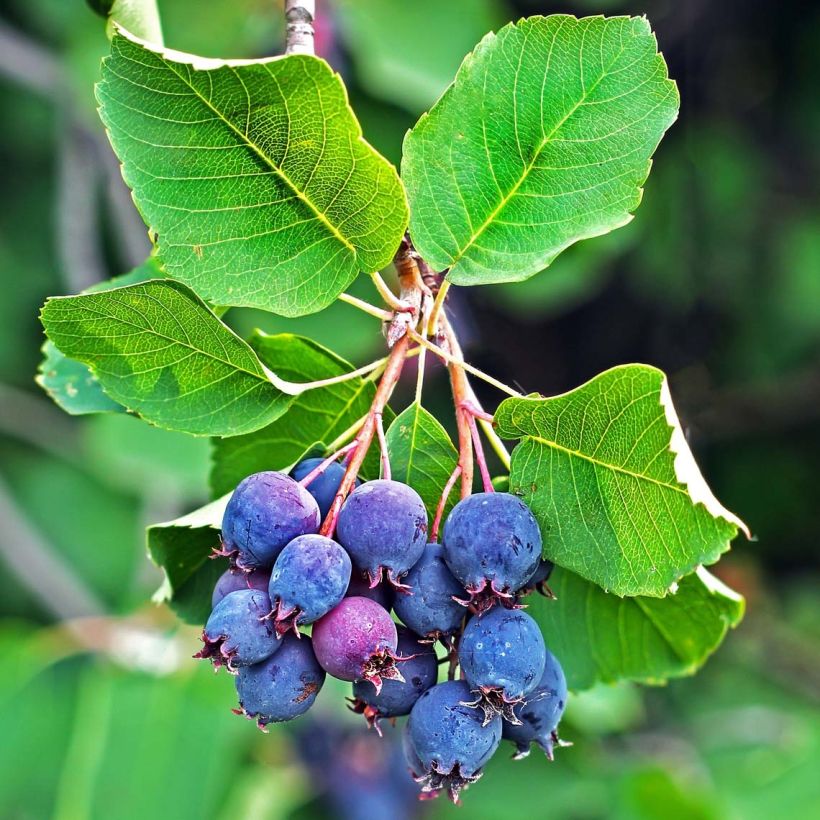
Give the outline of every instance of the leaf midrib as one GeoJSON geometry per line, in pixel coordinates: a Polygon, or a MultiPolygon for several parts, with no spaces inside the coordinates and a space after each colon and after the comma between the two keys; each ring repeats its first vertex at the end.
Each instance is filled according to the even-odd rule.
{"type": "MultiPolygon", "coordinates": [[[[300,189],[278,165],[258,146],[243,132],[238,128],[191,83],[188,79],[175,69],[173,63],[160,58],[165,66],[186,85],[201,102],[210,110],[248,147],[269,167],[277,174],[294,193],[300,201],[304,202],[317,218],[331,233],[338,240],[353,253],[354,257],[358,256],[356,248],[339,230],[329,219],[325,213],[315,205],[308,195],[300,189]]],[[[248,102],[250,113],[250,98],[248,102]]],[[[271,78],[275,80],[271,73],[271,78]]]]}
{"type": "Polygon", "coordinates": [[[584,89],[582,96],[578,101],[541,141],[534,151],[531,160],[525,167],[519,179],[513,186],[508,194],[504,195],[500,201],[480,226],[471,236],[464,247],[458,251],[450,266],[455,267],[477,240],[499,215],[516,194],[528,177],[543,151],[558,131],[590,96],[606,76],[624,52],[623,45],[621,49],[612,61],[602,72],[600,76],[588,89],[584,89]]]}
{"type": "MultiPolygon", "coordinates": [[[[261,373],[256,373],[243,367],[228,359],[224,359],[214,354],[196,347],[192,344],[164,334],[152,328],[146,328],[126,319],[112,315],[86,304],[83,309],[92,311],[101,317],[134,328],[142,333],[151,335],[187,349],[253,377],[263,384],[273,387],[270,381],[261,373]]],[[[78,320],[68,319],[56,319],[57,322],[76,323],[78,320]]],[[[62,298],[75,299],[84,297],[58,297],[55,302],[62,301],[62,298]]],[[[133,306],[114,299],[116,303],[133,308],[133,306]]]]}

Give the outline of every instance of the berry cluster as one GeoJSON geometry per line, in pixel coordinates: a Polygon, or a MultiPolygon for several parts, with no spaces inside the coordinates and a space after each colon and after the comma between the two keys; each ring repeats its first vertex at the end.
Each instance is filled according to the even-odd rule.
{"type": "Polygon", "coordinates": [[[534,742],[551,758],[568,691],[560,665],[547,649],[537,623],[522,610],[521,598],[536,589],[546,594],[551,564],[541,558],[541,534],[531,511],[517,496],[486,491],[460,500],[445,521],[441,543],[428,543],[428,514],[420,497],[408,484],[382,479],[358,484],[341,507],[335,526],[336,540],[319,533],[320,524],[330,509],[345,470],[340,463],[309,459],[296,466],[290,475],[264,471],[245,478],[232,494],[223,516],[221,554],[232,562],[213,590],[213,609],[203,631],[203,648],[197,655],[235,674],[241,713],[261,726],[292,719],[308,711],[328,675],[352,683],[351,707],[380,733],[379,721],[410,715],[403,734],[406,762],[426,797],[447,791],[455,802],[461,789],[478,779],[503,737],[511,741],[522,758],[534,742]],[[438,683],[440,666],[449,662],[448,680],[438,683]],[[311,638],[299,630],[310,626],[311,638]]]}

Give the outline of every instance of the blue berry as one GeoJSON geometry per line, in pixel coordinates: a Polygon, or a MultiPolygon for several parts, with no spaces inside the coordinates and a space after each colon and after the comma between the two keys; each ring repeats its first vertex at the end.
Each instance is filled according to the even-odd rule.
{"type": "Polygon", "coordinates": [[[542,540],[537,522],[529,508],[515,495],[497,492],[474,494],[460,501],[453,509],[445,522],[442,540],[445,560],[453,575],[465,586],[475,611],[481,612],[498,602],[509,605],[513,603],[515,594],[536,571],[541,554],[542,540]]]}
{"type": "Polygon", "coordinates": [[[224,664],[233,675],[239,668],[261,662],[279,650],[280,646],[272,622],[264,617],[270,612],[270,603],[267,593],[252,588],[233,592],[224,597],[213,610],[202,633],[203,647],[194,657],[211,660],[216,669],[224,664]]]}
{"type": "MultiPolygon", "coordinates": [[[[322,519],[326,517],[340,485],[345,472],[345,467],[338,462],[333,462],[320,474],[312,480],[306,489],[317,501],[322,519]]],[[[300,481],[322,463],[325,459],[319,458],[309,458],[300,462],[291,470],[290,474],[296,481],[300,481]]],[[[355,487],[362,482],[357,478],[355,487]]]]}
{"type": "Polygon", "coordinates": [[[345,597],[363,597],[368,598],[376,602],[389,612],[393,607],[395,599],[395,594],[394,589],[388,582],[381,582],[372,588],[368,579],[361,571],[354,567],[351,575],[351,579],[345,597]]]}
{"type": "Polygon", "coordinates": [[[376,693],[372,685],[365,681],[358,681],[353,684],[353,711],[363,713],[369,725],[375,727],[380,735],[379,719],[384,718],[393,718],[409,714],[412,707],[421,695],[436,683],[438,675],[438,660],[430,642],[421,643],[418,636],[403,627],[398,627],[397,656],[408,659],[401,662],[401,671],[405,681],[391,680],[384,681],[381,692],[376,693]]]}
{"type": "Polygon", "coordinates": [[[281,641],[280,649],[265,661],[240,669],[235,682],[240,704],[240,712],[246,716],[255,719],[261,728],[270,723],[288,721],[305,713],[313,703],[325,680],[325,673],[316,660],[310,638],[306,636],[286,635],[281,641]]]}
{"type": "Polygon", "coordinates": [[[545,668],[546,650],[542,634],[534,619],[522,611],[495,607],[483,615],[473,617],[466,626],[459,645],[459,661],[466,680],[477,699],[473,704],[484,709],[485,723],[498,713],[515,723],[518,719],[513,714],[513,705],[522,701],[538,684],[545,668]]]}
{"type": "Polygon", "coordinates": [[[340,512],[336,531],[338,539],[348,551],[355,565],[367,574],[372,585],[376,585],[384,571],[390,584],[400,587],[400,580],[419,559],[426,543],[427,519],[426,509],[419,495],[409,486],[393,480],[374,480],[361,485],[351,493],[340,512]]]}
{"type": "Polygon", "coordinates": [[[230,556],[238,567],[248,570],[263,567],[270,567],[284,547],[298,535],[317,532],[320,524],[319,506],[309,492],[288,476],[277,472],[260,472],[247,477],[238,485],[227,504],[222,523],[222,554],[230,556]]]}
{"type": "Polygon", "coordinates": [[[465,598],[466,593],[444,563],[442,546],[432,543],[427,545],[421,557],[402,580],[410,589],[410,594],[399,595],[394,604],[395,613],[410,629],[420,635],[436,638],[442,638],[450,635],[458,629],[465,615],[465,607],[456,600],[465,598]]]}
{"type": "Polygon", "coordinates": [[[231,567],[223,573],[217,581],[212,594],[212,610],[227,595],[232,592],[247,589],[255,589],[267,591],[270,577],[270,573],[261,569],[254,570],[249,573],[231,567]]]}
{"type": "Polygon", "coordinates": [[[470,698],[469,685],[463,681],[448,681],[436,685],[422,695],[412,709],[408,723],[410,748],[416,753],[410,768],[418,764],[422,770],[416,778],[425,793],[436,792],[447,789],[452,800],[457,803],[460,790],[479,779],[483,767],[498,747],[502,731],[502,719],[497,715],[487,723],[482,723],[480,713],[464,703],[470,698]]]}
{"type": "Polygon", "coordinates": [[[527,595],[534,591],[538,591],[542,595],[546,597],[555,598],[547,584],[547,582],[554,568],[554,564],[550,561],[542,558],[539,563],[534,573],[519,591],[519,595],[527,595]]]}
{"type": "Polygon", "coordinates": [[[332,609],[341,601],[349,584],[351,572],[351,561],[344,549],[332,539],[319,535],[309,534],[295,537],[284,549],[277,558],[270,576],[269,595],[273,608],[276,632],[281,635],[291,629],[297,634],[297,625],[313,623],[332,609]]]}
{"type": "Polygon", "coordinates": [[[515,743],[517,749],[515,759],[523,758],[529,754],[531,743],[536,743],[545,753],[549,759],[553,760],[553,747],[561,742],[556,731],[566,705],[568,693],[566,680],[561,665],[548,650],[544,672],[538,685],[527,697],[525,702],[514,707],[514,714],[521,721],[518,725],[505,721],[503,727],[503,737],[515,743]]]}

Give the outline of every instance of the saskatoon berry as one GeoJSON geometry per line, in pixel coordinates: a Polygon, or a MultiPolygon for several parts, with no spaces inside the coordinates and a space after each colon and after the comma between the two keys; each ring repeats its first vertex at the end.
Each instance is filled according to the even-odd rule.
{"type": "Polygon", "coordinates": [[[465,587],[470,597],[471,604],[476,611],[483,611],[497,602],[512,604],[515,592],[523,586],[536,570],[541,553],[542,541],[537,522],[528,507],[512,493],[475,493],[456,504],[445,523],[442,540],[445,560],[452,573],[465,587]]]}
{"type": "Polygon", "coordinates": [[[381,691],[383,679],[404,681],[396,665],[397,633],[396,626],[385,609],[372,600],[361,597],[342,598],[340,604],[315,623],[312,633],[315,653],[320,665],[331,675],[342,680],[351,681],[363,680],[372,683],[377,693],[381,691]]]}
{"type": "Polygon", "coordinates": [[[281,635],[291,629],[298,634],[297,625],[313,623],[332,609],[342,600],[350,580],[351,570],[350,558],[342,547],[331,539],[321,535],[308,534],[296,537],[284,548],[277,558],[270,576],[269,593],[277,635],[281,635]]]}
{"type": "Polygon", "coordinates": [[[410,486],[391,480],[375,480],[363,484],[353,491],[340,511],[337,526],[337,536],[348,551],[354,563],[367,573],[372,586],[376,584],[384,572],[392,585],[400,587],[399,579],[413,566],[422,554],[426,542],[427,524],[427,513],[421,498],[410,486]]]}
{"type": "Polygon", "coordinates": [[[531,593],[537,591],[546,597],[554,597],[548,587],[547,582],[554,568],[553,562],[542,558],[539,562],[538,566],[533,574],[519,591],[519,595],[526,595],[531,593]]]}
{"type": "Polygon", "coordinates": [[[387,582],[382,582],[371,588],[369,581],[366,576],[354,567],[352,572],[350,582],[345,597],[362,597],[369,598],[377,603],[389,612],[393,608],[395,597],[394,589],[387,582]]]}
{"type": "Polygon", "coordinates": [[[483,615],[473,617],[466,626],[459,645],[459,659],[464,677],[477,698],[472,704],[483,709],[485,723],[498,713],[514,723],[518,721],[513,712],[513,705],[522,701],[538,684],[545,668],[546,650],[542,634],[534,619],[522,611],[495,607],[483,615]]]}
{"type": "Polygon", "coordinates": [[[527,696],[525,702],[514,707],[514,713],[520,721],[519,726],[505,720],[503,727],[503,737],[515,743],[517,750],[514,759],[521,759],[529,754],[530,744],[534,742],[544,751],[548,758],[552,761],[554,745],[562,743],[558,737],[557,728],[564,711],[567,700],[567,684],[561,665],[551,653],[547,651],[546,663],[543,675],[536,689],[527,696]]]}
{"type": "Polygon", "coordinates": [[[450,635],[459,628],[465,613],[465,607],[457,601],[465,596],[465,591],[446,566],[440,545],[432,543],[426,546],[422,556],[404,578],[404,582],[410,589],[410,594],[398,596],[394,604],[395,613],[410,629],[423,636],[441,638],[450,635]]]}
{"type": "Polygon", "coordinates": [[[418,636],[401,626],[397,628],[398,634],[397,654],[408,659],[403,661],[400,668],[405,681],[389,680],[385,681],[380,692],[376,693],[371,685],[365,681],[358,681],[353,684],[353,711],[362,713],[370,726],[374,726],[380,734],[379,719],[384,718],[393,718],[409,714],[412,707],[421,695],[436,683],[438,674],[438,663],[436,655],[430,643],[421,643],[418,636]]]}
{"type": "Polygon", "coordinates": [[[247,477],[238,485],[227,504],[222,523],[222,553],[231,557],[237,566],[243,569],[270,567],[283,548],[296,536],[317,531],[320,524],[320,515],[317,503],[310,493],[287,475],[275,472],[260,472],[247,477]]]}
{"type": "Polygon", "coordinates": [[[305,713],[313,703],[325,680],[325,673],[316,660],[310,638],[306,636],[286,635],[281,641],[280,649],[265,661],[240,669],[235,682],[241,708],[237,712],[254,719],[261,728],[270,723],[288,721],[305,713]]]}
{"type": "Polygon", "coordinates": [[[235,569],[228,569],[218,579],[212,594],[212,609],[227,595],[232,592],[247,589],[255,589],[267,591],[270,575],[267,571],[257,569],[248,573],[235,569]]]}
{"type": "Polygon", "coordinates": [[[235,674],[238,668],[258,663],[273,655],[280,647],[272,622],[264,618],[270,611],[270,603],[267,593],[252,588],[233,592],[225,596],[213,610],[202,633],[203,647],[194,657],[211,659],[215,668],[225,665],[230,673],[235,674]]]}
{"type": "MultiPolygon", "coordinates": [[[[322,520],[327,515],[340,485],[345,472],[345,467],[337,462],[333,462],[320,474],[314,478],[306,488],[317,502],[322,520]]],[[[320,465],[324,459],[320,458],[308,458],[298,463],[290,472],[290,476],[298,482],[320,465]]],[[[361,483],[357,478],[356,487],[361,483]]]]}
{"type": "Polygon", "coordinates": [[[482,774],[481,769],[492,756],[501,741],[502,719],[498,714],[487,723],[482,723],[480,713],[464,703],[470,698],[469,685],[463,681],[447,681],[434,686],[422,695],[412,709],[408,724],[410,745],[417,759],[410,758],[412,769],[418,763],[422,770],[416,778],[425,793],[447,789],[452,800],[457,803],[460,790],[475,782],[482,774]]]}

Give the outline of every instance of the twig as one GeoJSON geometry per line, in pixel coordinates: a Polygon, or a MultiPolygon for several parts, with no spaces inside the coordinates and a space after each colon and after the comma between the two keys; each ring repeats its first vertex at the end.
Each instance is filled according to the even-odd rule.
{"type": "Polygon", "coordinates": [[[479,434],[475,416],[467,408],[462,408],[462,412],[468,414],[469,424],[475,455],[476,464],[478,464],[484,490],[487,493],[495,492],[486,462],[479,434]]]}
{"type": "Polygon", "coordinates": [[[383,309],[369,303],[364,300],[344,292],[338,296],[339,300],[351,305],[368,314],[385,321],[391,321],[394,315],[393,312],[383,309]]]}
{"type": "Polygon", "coordinates": [[[285,0],[286,40],[286,55],[300,54],[307,55],[314,55],[314,34],[315,0],[285,0]]]}
{"type": "Polygon", "coordinates": [[[425,312],[425,301],[433,296],[428,287],[423,282],[418,263],[419,258],[412,245],[409,236],[406,233],[394,258],[394,265],[399,279],[400,289],[400,302],[406,307],[401,311],[397,312],[387,329],[388,346],[392,346],[396,341],[410,331],[414,332],[420,316],[425,312]]]}
{"type": "Polygon", "coordinates": [[[346,470],[338,490],[320,530],[321,535],[332,537],[340,509],[344,500],[352,488],[377,428],[377,415],[381,414],[402,371],[410,341],[410,336],[406,334],[394,346],[388,359],[385,370],[376,392],[369,412],[355,439],[355,448],[351,449],[346,470]]]}

